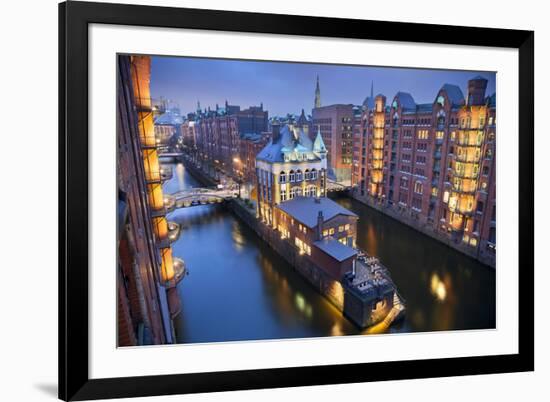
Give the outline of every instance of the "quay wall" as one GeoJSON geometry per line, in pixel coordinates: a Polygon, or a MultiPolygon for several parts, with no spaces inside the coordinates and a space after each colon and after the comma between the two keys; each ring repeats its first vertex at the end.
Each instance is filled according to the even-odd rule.
{"type": "MultiPolygon", "coordinates": [[[[280,234],[258,219],[256,211],[252,204],[247,205],[240,199],[232,199],[224,203],[225,207],[250,228],[288,263],[322,295],[346,317],[359,327],[363,328],[379,321],[390,304],[389,297],[381,310],[373,314],[373,301],[366,302],[353,292],[344,288],[340,282],[335,280],[319,266],[313,262],[304,254],[300,254],[297,248],[284,239],[280,239],[280,234]]],[[[205,185],[216,185],[215,181],[208,177],[205,172],[184,161],[186,167],[190,174],[205,185]]]]}
{"type": "Polygon", "coordinates": [[[438,232],[431,223],[423,222],[414,218],[404,210],[400,210],[395,208],[389,207],[374,201],[356,196],[353,192],[347,192],[347,196],[394,219],[399,222],[408,226],[468,256],[475,259],[492,268],[495,268],[496,263],[494,255],[488,253],[484,253],[482,249],[485,245],[480,243],[478,247],[474,248],[461,242],[457,243],[445,235],[438,232]]]}
{"type": "Polygon", "coordinates": [[[255,211],[246,206],[239,199],[232,199],[225,205],[244,223],[248,226],[263,240],[308,281],[314,288],[331,302],[339,311],[343,312],[344,306],[344,293],[341,284],[333,279],[318,266],[311,261],[306,255],[300,255],[297,249],[291,245],[288,241],[280,238],[280,234],[269,227],[257,219],[255,211]]]}

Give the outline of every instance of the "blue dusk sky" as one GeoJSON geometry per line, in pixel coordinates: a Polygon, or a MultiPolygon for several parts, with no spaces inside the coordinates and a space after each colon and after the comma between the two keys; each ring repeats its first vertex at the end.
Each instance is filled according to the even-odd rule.
{"type": "Polygon", "coordinates": [[[374,95],[381,93],[387,97],[389,102],[398,91],[409,92],[417,103],[429,103],[433,102],[439,89],[446,83],[458,85],[467,96],[467,80],[479,74],[488,80],[487,95],[494,94],[496,86],[496,74],[492,72],[439,70],[296,63],[253,61],[156,56],[152,57],[151,90],[153,98],[163,97],[177,104],[183,114],[195,111],[198,99],[203,109],[209,106],[214,109],[217,102],[222,108],[226,100],[233,105],[239,105],[243,108],[263,102],[264,108],[268,110],[270,116],[300,113],[302,107],[310,115],[314,100],[315,80],[319,75],[322,105],[327,105],[339,103],[360,105],[370,93],[371,82],[374,82],[374,95]]]}

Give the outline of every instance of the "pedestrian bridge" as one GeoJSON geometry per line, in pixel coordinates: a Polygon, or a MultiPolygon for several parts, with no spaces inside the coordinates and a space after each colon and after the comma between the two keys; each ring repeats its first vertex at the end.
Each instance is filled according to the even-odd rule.
{"type": "Polygon", "coordinates": [[[165,194],[164,198],[165,206],[169,212],[175,209],[202,205],[219,203],[237,197],[237,192],[233,190],[229,189],[205,188],[194,188],[192,189],[179,191],[172,194],[165,194]]]}
{"type": "Polygon", "coordinates": [[[337,192],[349,190],[352,187],[346,183],[342,183],[334,181],[333,181],[329,179],[327,182],[326,191],[329,192],[337,192]]]}

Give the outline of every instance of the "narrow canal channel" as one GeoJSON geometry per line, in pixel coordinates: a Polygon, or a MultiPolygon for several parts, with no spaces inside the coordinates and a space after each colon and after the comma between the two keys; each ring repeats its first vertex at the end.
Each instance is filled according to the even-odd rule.
{"type": "MultiPolygon", "coordinates": [[[[167,217],[182,226],[181,236],[173,245],[174,254],[184,258],[190,273],[178,286],[183,310],[175,320],[178,343],[193,343],[246,340],[311,337],[335,335],[358,334],[359,330],[345,318],[249,229],[221,205],[206,205],[176,210],[167,217]]],[[[495,276],[494,271],[358,203],[345,198],[336,200],[359,215],[358,240],[360,247],[378,256],[391,271],[394,280],[407,301],[408,315],[404,323],[389,329],[393,332],[483,328],[492,328],[495,324],[495,276]]],[[[180,163],[173,167],[174,177],[164,184],[164,193],[201,186],[180,163]]]]}

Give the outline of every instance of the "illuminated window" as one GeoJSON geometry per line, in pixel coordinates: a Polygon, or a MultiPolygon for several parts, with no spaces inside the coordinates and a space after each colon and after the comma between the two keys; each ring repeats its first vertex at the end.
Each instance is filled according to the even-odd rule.
{"type": "Polygon", "coordinates": [[[323,237],[327,237],[329,233],[329,231],[327,230],[323,230],[322,234],[323,232],[323,237]]]}
{"type": "Polygon", "coordinates": [[[443,197],[443,201],[444,203],[448,203],[449,199],[449,192],[447,191],[445,191],[443,197]]]}
{"type": "Polygon", "coordinates": [[[334,235],[335,231],[335,229],[334,228],[330,228],[329,230],[329,234],[332,235],[334,235]]]}
{"type": "Polygon", "coordinates": [[[348,224],[345,225],[345,230],[348,231],[350,230],[350,225],[348,224]]]}
{"type": "Polygon", "coordinates": [[[417,138],[420,139],[428,139],[429,134],[428,130],[418,130],[417,134],[417,138]]]}
{"type": "Polygon", "coordinates": [[[477,247],[477,239],[473,237],[472,237],[470,241],[470,245],[475,247],[476,245],[477,247]]]}
{"type": "Polygon", "coordinates": [[[418,194],[422,194],[423,190],[423,187],[422,182],[416,180],[414,188],[414,192],[418,194]]]}
{"type": "Polygon", "coordinates": [[[341,232],[345,231],[344,230],[344,225],[343,227],[342,225],[338,227],[338,231],[341,232]]]}
{"type": "Polygon", "coordinates": [[[281,201],[286,201],[287,197],[286,191],[285,189],[281,189],[280,195],[281,201]]]}
{"type": "Polygon", "coordinates": [[[442,131],[437,131],[436,134],[436,139],[443,139],[444,135],[444,132],[442,131]]]}

